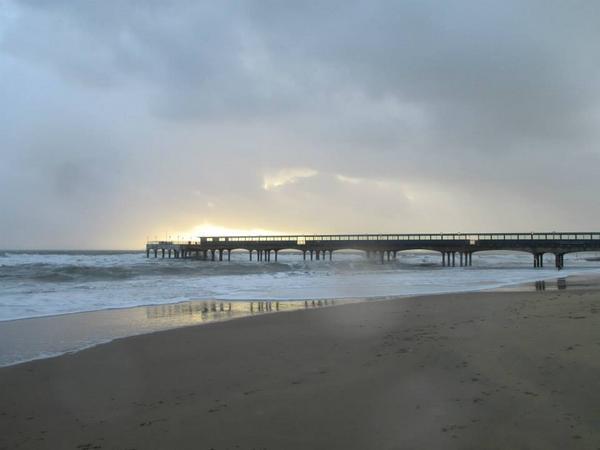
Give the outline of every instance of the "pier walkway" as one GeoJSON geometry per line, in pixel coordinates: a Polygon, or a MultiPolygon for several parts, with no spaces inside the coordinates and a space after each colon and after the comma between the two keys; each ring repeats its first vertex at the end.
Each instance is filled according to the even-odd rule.
{"type": "Polygon", "coordinates": [[[519,251],[533,254],[533,267],[544,267],[543,255],[549,253],[554,255],[555,265],[560,270],[564,265],[564,254],[575,252],[600,251],[600,232],[544,232],[540,233],[500,233],[414,234],[349,234],[327,235],[253,236],[231,236],[201,237],[195,241],[151,241],[146,244],[146,255],[165,258],[194,258],[215,261],[230,260],[232,251],[244,250],[248,252],[250,262],[254,256],[257,261],[277,261],[278,253],[285,250],[300,251],[304,260],[332,259],[334,251],[345,250],[356,250],[365,252],[367,258],[376,258],[382,262],[396,259],[399,252],[409,250],[426,250],[439,252],[441,256],[441,264],[445,266],[471,266],[473,253],[484,251],[519,251]]]}

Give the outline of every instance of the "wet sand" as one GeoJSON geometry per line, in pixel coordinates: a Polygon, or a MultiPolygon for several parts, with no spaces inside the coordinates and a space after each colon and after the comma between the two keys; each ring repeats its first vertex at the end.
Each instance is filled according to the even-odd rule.
{"type": "Polygon", "coordinates": [[[0,449],[396,449],[600,449],[600,292],[598,280],[574,279],[566,287],[547,282],[540,291],[488,292],[427,296],[261,316],[130,337],[76,353],[0,369],[0,449]]]}
{"type": "Polygon", "coordinates": [[[176,303],[94,311],[4,321],[0,321],[0,367],[77,351],[120,338],[195,325],[235,319],[269,313],[294,311],[300,309],[318,308],[353,302],[361,301],[361,299],[348,300],[276,301],[238,301],[232,302],[195,300],[176,303]]]}

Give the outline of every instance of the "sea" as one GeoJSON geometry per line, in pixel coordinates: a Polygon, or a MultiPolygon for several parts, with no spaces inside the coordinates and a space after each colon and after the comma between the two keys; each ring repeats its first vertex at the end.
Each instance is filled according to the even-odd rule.
{"type": "Polygon", "coordinates": [[[87,311],[181,302],[188,300],[223,300],[234,301],[257,300],[286,300],[362,298],[481,290],[577,273],[600,271],[600,261],[594,261],[596,255],[588,253],[566,255],[565,268],[559,272],[555,269],[552,255],[547,255],[544,268],[532,268],[532,255],[524,253],[475,253],[471,267],[442,267],[440,254],[420,252],[400,253],[397,260],[382,264],[378,261],[368,260],[360,253],[334,253],[333,260],[303,261],[301,254],[289,253],[280,254],[277,262],[249,261],[248,253],[233,253],[230,262],[218,262],[187,259],[149,258],[142,252],[106,251],[4,251],[0,253],[0,321],[87,311]]]}
{"type": "Polygon", "coordinates": [[[443,267],[440,254],[429,252],[400,252],[396,260],[382,262],[368,259],[361,252],[335,252],[332,260],[304,261],[298,252],[280,253],[277,262],[249,261],[248,252],[232,253],[230,261],[216,262],[190,259],[146,258],[145,252],[135,251],[0,251],[0,366],[74,351],[121,337],[216,320],[223,320],[254,314],[324,306],[354,301],[372,301],[392,297],[483,290],[543,280],[562,279],[575,274],[600,273],[600,256],[590,253],[565,255],[565,268],[559,272],[555,267],[553,255],[546,255],[543,268],[533,268],[533,255],[517,252],[484,252],[474,254],[470,267],[443,267]]]}

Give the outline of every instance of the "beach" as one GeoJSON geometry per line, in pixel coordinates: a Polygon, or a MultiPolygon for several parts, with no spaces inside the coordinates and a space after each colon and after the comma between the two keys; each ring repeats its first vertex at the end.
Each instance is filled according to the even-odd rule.
{"type": "Polygon", "coordinates": [[[597,278],[571,277],[565,282],[548,281],[536,287],[492,291],[420,296],[256,316],[129,337],[67,355],[0,368],[0,449],[415,449],[432,448],[483,449],[600,449],[600,283],[597,278]]]}

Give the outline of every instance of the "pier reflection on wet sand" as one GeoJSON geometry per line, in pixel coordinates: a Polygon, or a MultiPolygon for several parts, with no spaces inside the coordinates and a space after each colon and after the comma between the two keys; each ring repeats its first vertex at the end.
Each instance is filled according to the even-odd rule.
{"type": "Polygon", "coordinates": [[[231,318],[264,313],[284,311],[290,311],[331,306],[342,303],[347,303],[348,301],[335,300],[331,299],[318,299],[316,300],[284,301],[190,301],[173,304],[155,305],[145,307],[146,317],[149,319],[160,319],[182,317],[193,318],[199,321],[207,322],[211,321],[226,320],[231,318]]]}
{"type": "Polygon", "coordinates": [[[556,290],[563,290],[567,288],[567,282],[566,278],[558,278],[560,279],[550,281],[542,280],[535,282],[535,291],[556,290]]]}

